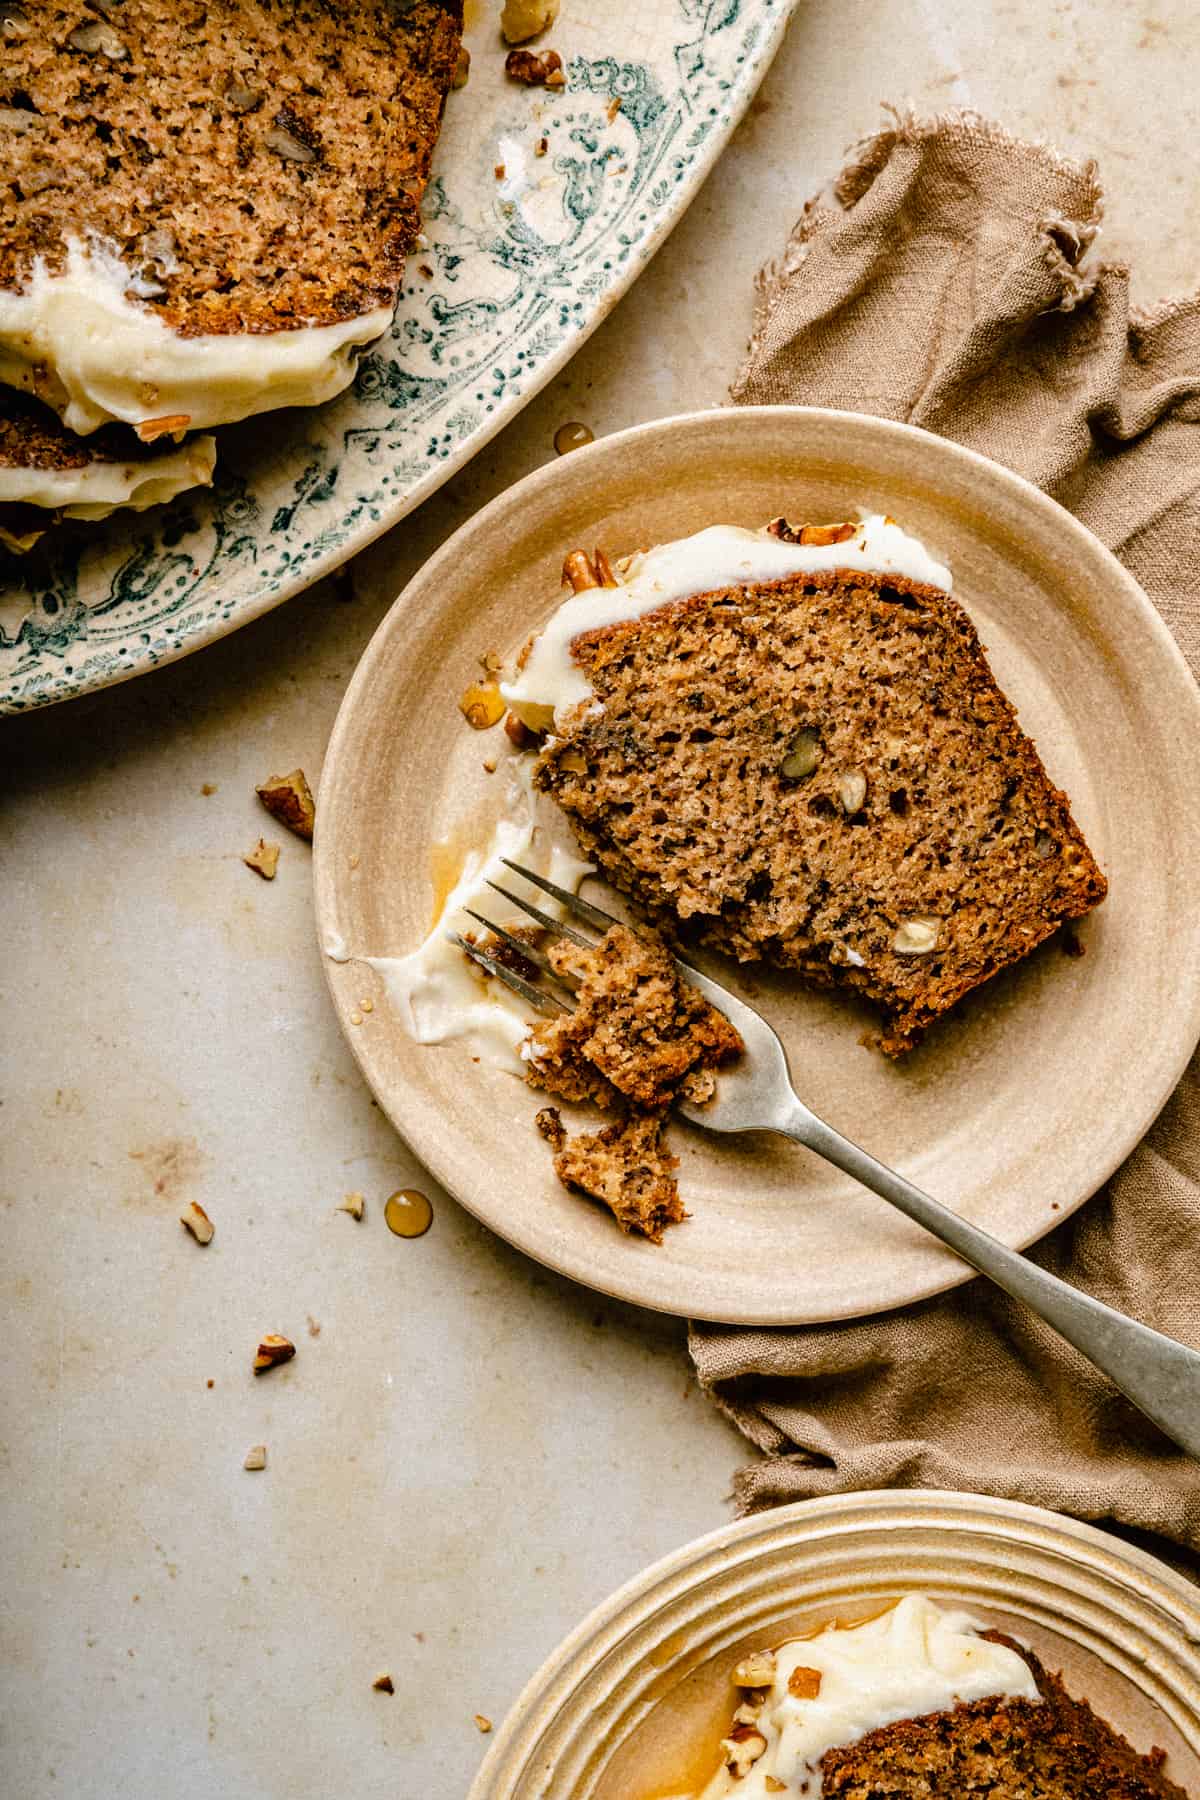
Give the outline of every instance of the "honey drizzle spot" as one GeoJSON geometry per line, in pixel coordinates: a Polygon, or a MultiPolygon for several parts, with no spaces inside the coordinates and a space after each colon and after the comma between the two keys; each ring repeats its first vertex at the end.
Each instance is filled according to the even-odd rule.
{"type": "Polygon", "coordinates": [[[391,1195],[385,1203],[384,1210],[385,1221],[390,1231],[403,1238],[412,1239],[422,1236],[428,1231],[433,1221],[433,1207],[427,1196],[417,1190],[399,1190],[391,1195]]]}

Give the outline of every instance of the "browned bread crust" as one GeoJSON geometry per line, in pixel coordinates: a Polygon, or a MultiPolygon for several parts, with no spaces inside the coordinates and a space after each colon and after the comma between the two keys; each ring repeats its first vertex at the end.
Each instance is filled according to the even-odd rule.
{"type": "Polygon", "coordinates": [[[1162,1750],[1139,1754],[1083,1700],[1074,1700],[1032,1652],[996,1630],[984,1635],[1017,1651],[1032,1669],[1042,1701],[984,1699],[943,1712],[882,1727],[849,1746],[827,1752],[820,1767],[825,1800],[956,1800],[957,1796],[980,1795],[992,1800],[1188,1800],[1187,1794],[1164,1774],[1162,1750]]]}
{"type": "Polygon", "coordinates": [[[583,635],[572,646],[600,706],[580,705],[542,752],[534,780],[565,809],[587,854],[655,920],[715,949],[797,970],[813,984],[853,987],[883,1010],[883,1050],[899,1055],[959,999],[1104,899],[1107,885],[1068,807],[991,673],[974,627],[962,607],[945,592],[900,578],[836,571],[702,593],[641,618],[583,635]]]}
{"type": "Polygon", "coordinates": [[[270,332],[343,320],[393,302],[420,223],[419,207],[461,38],[462,0],[122,0],[121,5],[15,0],[5,10],[0,106],[12,114],[0,134],[0,288],[22,289],[37,256],[54,272],[63,266],[67,238],[94,232],[142,275],[145,297],[132,299],[183,335],[270,332]]]}

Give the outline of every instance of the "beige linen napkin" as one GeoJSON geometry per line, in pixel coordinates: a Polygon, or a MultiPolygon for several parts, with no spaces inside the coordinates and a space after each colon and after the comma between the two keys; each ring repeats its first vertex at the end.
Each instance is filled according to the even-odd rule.
{"type": "MultiPolygon", "coordinates": [[[[763,273],[751,352],[732,392],[741,404],[796,402],[850,409],[916,423],[997,459],[1052,493],[1116,553],[1152,597],[1196,671],[1200,666],[1200,295],[1141,314],[1129,307],[1127,269],[1092,260],[1103,202],[1095,170],[1014,138],[972,114],[923,121],[903,115],[856,150],[830,194],[808,204],[779,264],[763,273]]],[[[1200,1551],[1200,1471],[1052,1332],[985,1282],[975,1281],[944,1297],[865,1320],[788,1331],[693,1325],[690,1348],[702,1383],[764,1456],[736,1476],[736,1497],[743,1512],[802,1497],[883,1486],[960,1488],[1011,1497],[1171,1539],[1184,1551],[1200,1551]]],[[[1105,1190],[1031,1254],[1045,1267],[1150,1324],[1200,1347],[1200,1057],[1150,1132],[1105,1190]]]]}

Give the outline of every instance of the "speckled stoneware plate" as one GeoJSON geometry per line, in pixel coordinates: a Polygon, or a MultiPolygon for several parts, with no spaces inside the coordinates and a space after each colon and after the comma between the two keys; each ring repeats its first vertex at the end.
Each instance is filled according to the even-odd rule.
{"type": "Polygon", "coordinates": [[[504,77],[498,0],[466,0],[469,85],[450,97],[424,210],[428,248],[413,254],[391,334],[362,358],[352,389],[325,407],[271,415],[221,432],[217,483],[160,509],[65,534],[56,549],[23,560],[0,555],[0,712],[25,710],[123,680],[212,642],[290,597],[392,526],[471,458],[558,371],[649,261],[698,190],[764,75],[797,0],[565,0],[549,41],[563,54],[568,83],[562,92],[522,88],[504,77]]]}
{"type": "Polygon", "coordinates": [[[470,1791],[469,1800],[653,1800],[697,1789],[716,1767],[716,1742],[729,1717],[731,1670],[742,1655],[838,1617],[852,1621],[914,1590],[972,1611],[1025,1642],[1140,1751],[1163,1747],[1168,1775],[1190,1793],[1200,1792],[1200,1600],[1194,1587],[1163,1564],[1090,1526],[1017,1503],[964,1494],[915,1491],[904,1493],[867,1492],[780,1508],[710,1534],[652,1567],[596,1609],[537,1672],[505,1721],[470,1791]]]}
{"type": "MultiPolygon", "coordinates": [[[[504,773],[485,774],[483,759],[506,753],[503,732],[471,732],[456,705],[487,648],[512,654],[557,604],[563,552],[600,542],[613,556],[724,520],[755,526],[782,511],[799,518],[842,518],[855,507],[891,512],[954,569],[957,593],[977,623],[993,665],[1110,878],[1110,899],[1079,931],[1086,955],[1072,959],[1054,942],[968,1000],[909,1058],[893,1064],[859,1042],[872,1017],[841,997],[807,993],[788,977],[756,974],[752,999],[783,1034],[801,1097],[836,1126],[1011,1246],[1028,1245],[1094,1192],[1137,1141],[1171,1091],[1200,1033],[1200,916],[1193,889],[1200,858],[1200,697],[1164,625],[1120,565],[1057,505],[997,465],[925,432],[857,415],[784,407],[694,414],[621,433],[535,472],[467,523],[414,578],[372,640],[345,698],[328,751],[318,811],[316,886],[321,932],[337,934],[356,958],[413,949],[432,923],[431,845],[483,843],[503,802],[504,773]]],[[[718,1138],[674,1124],[681,1190],[693,1216],[656,1246],[622,1237],[605,1211],[559,1187],[533,1123],[539,1096],[456,1046],[423,1048],[408,1039],[370,967],[325,961],[336,1005],[351,1044],[383,1108],[437,1177],[471,1210],[529,1254],[593,1287],[659,1309],[714,1320],[785,1324],[869,1313],[936,1292],[968,1277],[965,1266],[912,1224],[808,1152],[770,1137],[718,1138]]]]}

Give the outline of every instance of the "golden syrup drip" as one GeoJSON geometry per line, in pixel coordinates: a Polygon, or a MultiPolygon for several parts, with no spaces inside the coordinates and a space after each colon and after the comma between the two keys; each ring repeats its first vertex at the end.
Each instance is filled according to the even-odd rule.
{"type": "Polygon", "coordinates": [[[446,901],[462,873],[466,857],[464,847],[457,834],[436,841],[430,846],[429,855],[430,878],[433,891],[431,929],[437,924],[446,901]]]}
{"type": "Polygon", "coordinates": [[[384,1210],[385,1221],[390,1231],[400,1237],[410,1239],[418,1238],[428,1231],[433,1221],[433,1209],[428,1197],[417,1190],[401,1190],[392,1194],[385,1203],[384,1210]]]}
{"type": "Polygon", "coordinates": [[[564,455],[594,442],[594,434],[587,425],[579,421],[569,421],[560,426],[555,433],[553,443],[557,454],[564,455]]]}
{"type": "MultiPolygon", "coordinates": [[[[745,1643],[724,1654],[716,1663],[684,1672],[676,1660],[686,1650],[687,1634],[680,1632],[649,1653],[647,1660],[661,1672],[645,1693],[653,1709],[648,1720],[622,1747],[597,1788],[597,1800],[624,1800],[633,1793],[641,1800],[676,1800],[679,1795],[699,1795],[713,1778],[719,1763],[719,1741],[728,1729],[731,1715],[741,1696],[730,1684],[733,1669],[749,1649],[745,1643]],[[634,1773],[648,1767],[648,1774],[639,1781],[634,1773]]],[[[790,1644],[806,1641],[829,1629],[852,1630],[893,1610],[895,1599],[823,1616],[809,1626],[786,1628],[769,1638],[770,1648],[781,1652],[790,1644]]],[[[752,1639],[749,1648],[761,1647],[762,1633],[752,1639]]]]}

